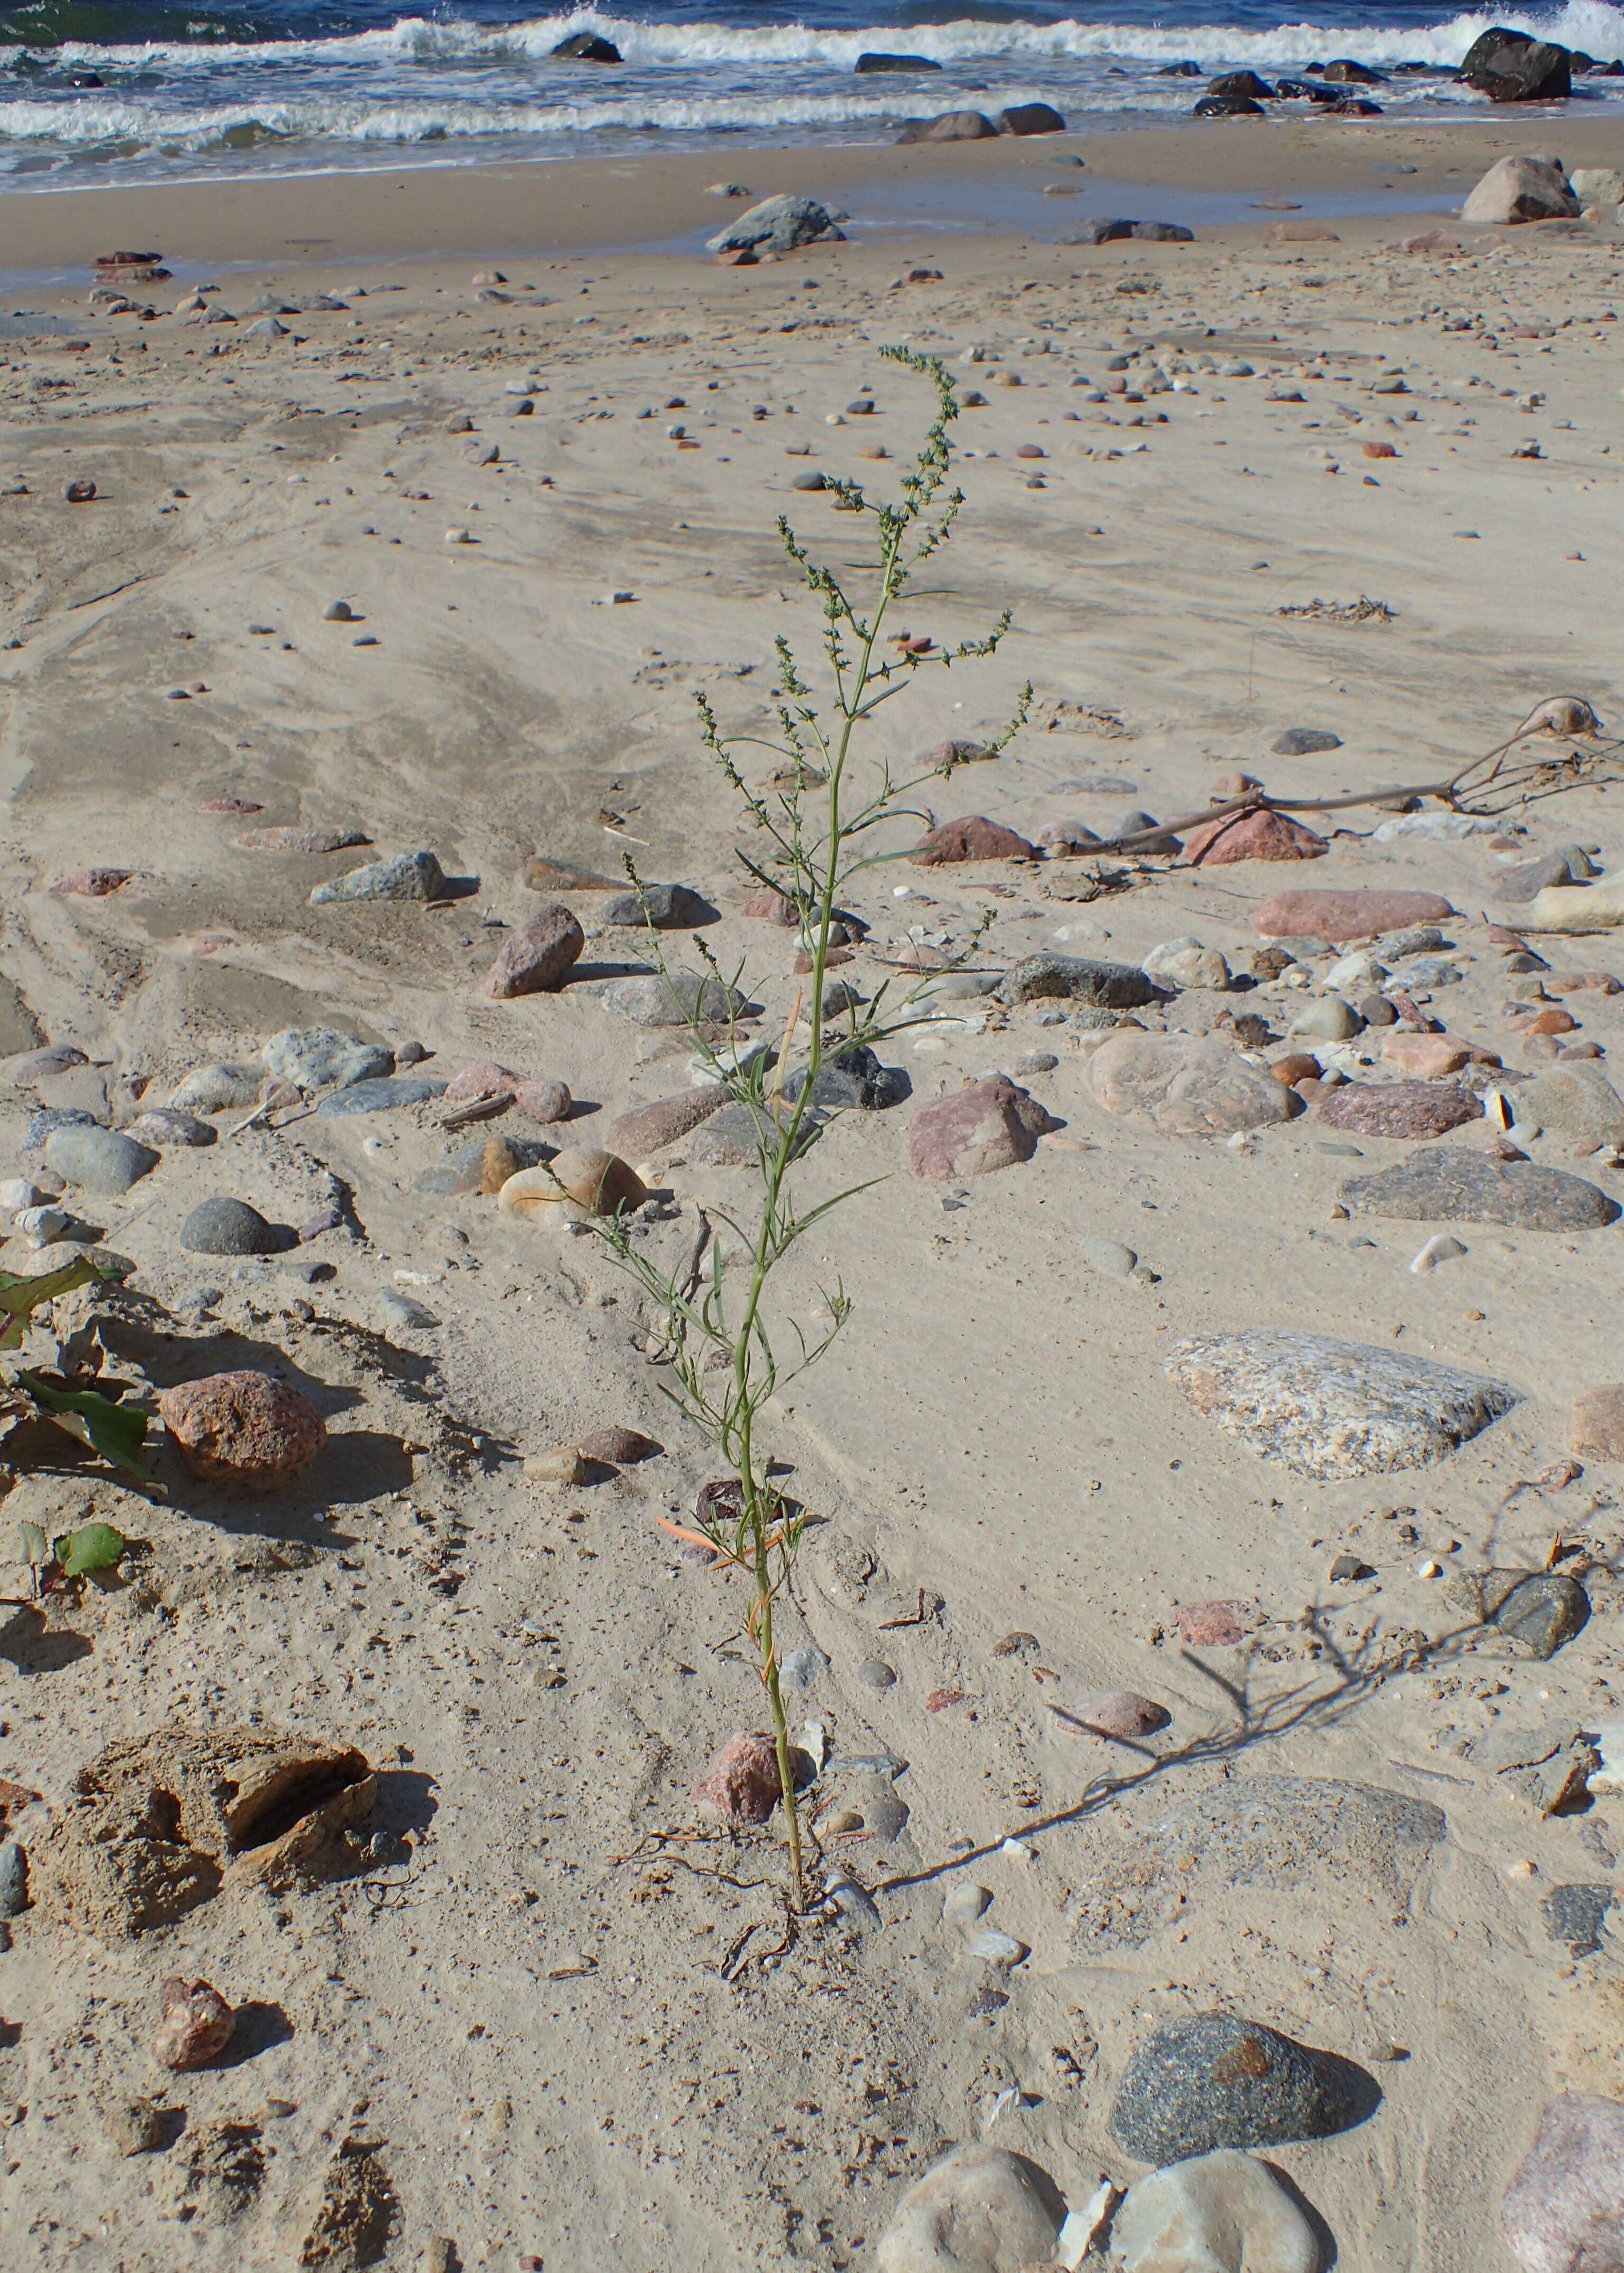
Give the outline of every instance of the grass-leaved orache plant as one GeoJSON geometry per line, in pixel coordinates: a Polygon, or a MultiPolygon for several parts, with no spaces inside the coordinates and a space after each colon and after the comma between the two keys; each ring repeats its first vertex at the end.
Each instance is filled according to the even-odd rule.
{"type": "MultiPolygon", "coordinates": [[[[1024,721],[1032,690],[1023,687],[1008,724],[987,742],[943,744],[924,769],[899,778],[888,760],[862,746],[869,721],[924,671],[993,655],[1010,624],[1006,611],[985,636],[949,646],[887,628],[917,571],[947,542],[963,499],[949,484],[949,429],[958,412],[951,380],[941,363],[899,347],[879,353],[934,386],[937,409],[896,504],[873,502],[852,482],[828,480],[837,508],[871,522],[876,547],[874,597],[859,605],[834,570],[818,564],[785,518],[777,524],[786,551],[821,609],[827,687],[820,703],[784,637],[777,640],[776,738],[724,737],[706,698],[699,697],[703,742],[742,809],[739,860],[749,879],[788,904],[808,968],[775,1052],[744,1033],[745,965],[725,977],[710,949],[696,938],[702,973],[674,973],[652,919],[647,924],[649,956],[669,985],[710,1076],[750,1116],[755,1132],[758,1178],[755,1208],[722,1215],[737,1246],[713,1242],[705,1271],[684,1282],[663,1273],[639,1249],[632,1223],[616,1216],[601,1229],[661,1317],[660,1353],[676,1379],[665,1392],[716,1448],[737,1485],[705,1497],[695,1534],[753,1588],[748,1622],[770,1708],[796,1908],[807,1904],[802,1831],[781,1683],[775,1613],[801,1541],[804,1512],[777,1489],[761,1426],[767,1402],[827,1350],[851,1313],[843,1285],[820,1289],[827,1328],[811,1341],[789,1320],[794,1354],[779,1355],[785,1322],[769,1316],[768,1288],[777,1264],[862,1184],[802,1209],[794,1196],[794,1167],[828,1116],[819,1076],[914,1023],[929,976],[881,982],[867,1002],[826,999],[826,973],[843,893],[872,866],[900,858],[893,823],[930,821],[912,799],[965,766],[995,760],[1024,721]],[[754,747],[770,752],[778,768],[760,789],[747,781],[734,752],[754,747]]],[[[984,926],[932,978],[973,954],[984,926]]]]}

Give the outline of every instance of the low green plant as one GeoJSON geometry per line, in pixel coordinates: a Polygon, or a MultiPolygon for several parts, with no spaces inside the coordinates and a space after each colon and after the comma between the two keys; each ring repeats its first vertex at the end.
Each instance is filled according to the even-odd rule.
{"type": "Polygon", "coordinates": [[[35,1598],[61,1581],[73,1581],[116,1564],[129,1542],[115,1527],[96,1522],[52,1539],[35,1523],[26,1521],[19,1525],[19,1536],[22,1559],[29,1564],[35,1598]]]}
{"type": "MultiPolygon", "coordinates": [[[[712,1242],[707,1268],[697,1281],[672,1278],[640,1250],[631,1222],[617,1216],[599,1227],[661,1318],[661,1354],[675,1380],[665,1392],[732,1469],[736,1489],[707,1496],[694,1534],[752,1587],[748,1624],[770,1710],[796,1908],[806,1907],[805,1866],[792,1755],[782,1691],[776,1609],[789,1586],[806,1516],[772,1480],[781,1470],[762,1437],[769,1401],[826,1352],[849,1319],[852,1305],[840,1281],[820,1289],[827,1328],[809,1341],[796,1324],[770,1313],[773,1273],[861,1184],[803,1208],[796,1197],[794,1169],[829,1115],[819,1092],[825,1070],[914,1024],[931,975],[882,982],[865,1003],[842,989],[837,1006],[825,987],[842,896],[867,869],[905,855],[892,843],[897,823],[930,821],[913,799],[967,766],[993,761],[1024,722],[1032,690],[1023,687],[1009,723],[987,742],[945,744],[925,769],[898,778],[888,759],[864,743],[870,721],[924,671],[992,656],[1010,625],[1007,611],[986,635],[943,648],[926,637],[886,633],[914,575],[949,540],[963,497],[949,485],[950,429],[958,409],[950,378],[941,363],[899,347],[880,354],[934,386],[936,410],[896,503],[872,501],[851,481],[827,482],[839,509],[868,521],[875,541],[874,596],[860,605],[835,570],[815,560],[785,518],[777,523],[785,551],[820,610],[827,686],[820,703],[784,637],[776,641],[775,739],[724,736],[706,697],[698,698],[703,743],[739,806],[745,842],[737,853],[745,877],[786,904],[808,967],[776,1053],[746,1039],[743,963],[726,977],[706,943],[696,939],[702,973],[673,973],[633,863],[626,870],[643,903],[649,956],[668,983],[709,1076],[751,1117],[758,1174],[754,1210],[722,1216],[737,1246],[712,1242]],[[737,754],[750,747],[771,752],[778,766],[765,785],[747,782],[737,754]]],[[[975,952],[985,923],[943,967],[951,970],[975,952]]]]}

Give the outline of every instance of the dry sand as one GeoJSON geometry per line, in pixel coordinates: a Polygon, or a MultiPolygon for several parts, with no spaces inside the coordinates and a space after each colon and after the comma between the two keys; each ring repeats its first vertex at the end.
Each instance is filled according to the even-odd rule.
{"type": "MultiPolygon", "coordinates": [[[[817,1287],[838,1274],[857,1304],[835,1350],[775,1414],[774,1447],[821,1519],[801,1559],[784,1647],[829,1663],[795,1708],[830,1740],[814,1803],[827,1858],[871,1889],[879,1923],[786,1920],[777,1821],[735,1837],[690,1797],[716,1748],[762,1722],[741,1593],[681,1559],[656,1519],[688,1516],[716,1459],[663,1404],[638,1297],[591,1240],[414,1189],[450,1136],[435,1104],[365,1117],[220,1114],[221,1142],[173,1150],[125,1201],[79,1204],[137,1266],[102,1300],[107,1371],[146,1389],[233,1366],[273,1369],[326,1413],[329,1448],[304,1487],[252,1503],[198,1483],[161,1442],[150,1493],[84,1467],[22,1476],[4,1512],[56,1534],[92,1513],[147,1544],[131,1582],[13,1609],[0,1627],[0,1774],[42,1796],[11,1819],[32,1856],[107,1743],[244,1721],[361,1747],[378,1773],[378,1860],[331,1883],[227,1887],[169,1931],[111,1939],[42,1902],[0,1959],[0,2214],[15,2267],[207,2268],[352,2262],[311,2241],[315,2198],[347,2139],[394,2201],[386,2262],[567,2272],[865,2265],[903,2187],[947,2143],[984,2136],[1032,2157],[1073,2201],[1137,2173],[1105,2128],[1127,2057],[1156,2022],[1218,2005],[1348,2057],[1381,2104],[1338,2136],[1270,2152],[1334,2234],[1344,2273],[1490,2273],[1500,2199],[1543,2104],[1566,2084],[1624,2097],[1617,1939],[1575,1956],[1541,1909],[1553,1887],[1616,1883],[1618,1790],[1547,1821],[1463,1749],[1489,1728],[1587,1727],[1623,1714],[1616,1468],[1552,1482],[1579,1391],[1616,1372],[1616,1228],[1573,1234],[1456,1224],[1465,1251],[1427,1275],[1408,1269],[1433,1226],[1337,1210],[1349,1171],[1416,1149],[1306,1115],[1231,1147],[1114,1118],[1089,1074],[1096,1034],[984,997],[891,1054],[913,1099],[832,1126],[805,1166],[808,1197],[881,1177],[787,1269],[789,1315],[816,1322],[817,1287]],[[1495,1377],[1523,1400],[1432,1467],[1315,1482],[1259,1458],[1179,1394],[1162,1360],[1180,1336],[1254,1325],[1339,1334],[1495,1377]],[[1448,1832],[1396,1906],[1358,1869],[1326,1861],[1292,1887],[1213,1884],[1138,1942],[1073,1933],[1079,1904],[1146,1825],[1254,1777],[1343,1779],[1443,1809],[1448,1832]],[[963,1078],[1052,1051],[1027,1080],[1061,1126],[1029,1162],[958,1186],[906,1167],[912,1114],[963,1078]],[[1450,1579],[1492,1564],[1584,1579],[1590,1624],[1548,1663],[1468,1617],[1450,1579]],[[213,1192],[303,1224],[337,1193],[340,1227],[278,1261],[188,1256],[185,1211],[213,1192]],[[209,1980],[249,2011],[221,2062],[168,2076],[148,2052],[166,1975],[209,1980]],[[521,1458],[615,1422],[647,1429],[663,1456],[588,1489],[527,1483],[521,1458]],[[1172,1715],[1138,1747],[1066,1735],[1049,1710],[1132,1686],[1172,1715]],[[943,1895],[969,1879],[1029,1954],[1006,1974],[968,1955],[943,1895]],[[158,2151],[125,2158],[105,2127],[123,2095],[177,2114],[158,2151]],[[1211,1598],[1248,1606],[1228,1647],[1185,1647],[1174,1611],[1211,1598]],[[1138,1277],[1089,1269],[1087,1239],[1125,1243],[1138,1277]]],[[[816,624],[772,533],[780,511],[842,570],[864,558],[851,522],[790,484],[863,469],[883,484],[916,439],[924,390],[877,358],[909,339],[990,398],[961,417],[949,548],[899,626],[941,640],[1015,628],[993,663],[926,679],[872,731],[885,755],[995,726],[1025,678],[1040,706],[998,769],[944,792],[1029,834],[1196,808],[1237,765],[1303,794],[1425,778],[1501,739],[1539,699],[1622,701],[1616,596],[1624,564],[1617,321],[1624,237],[1580,226],[1474,235],[1457,256],[1401,252],[1388,222],[1339,224],[1344,242],[1266,246],[1247,235],[1096,251],[911,234],[902,249],[941,279],[897,287],[898,248],[820,246],[772,266],[537,252],[481,303],[468,263],[384,259],[438,244],[505,255],[568,238],[485,211],[470,176],[11,200],[24,260],[151,236],[179,258],[243,260],[217,295],[235,326],[86,315],[83,283],[26,304],[71,317],[62,339],[6,342],[0,559],[6,1048],[72,1040],[92,1061],[37,1099],[129,1114],[195,1067],[325,1025],[562,1081],[607,1120],[688,1086],[690,1045],[612,1016],[589,979],[639,956],[636,934],[601,933],[563,992],[498,1002],[480,980],[511,926],[540,904],[522,881],[540,852],[683,881],[722,910],[708,936],[781,1031],[797,986],[790,935],[742,919],[733,812],[698,746],[694,696],[727,730],[768,724],[772,641],[816,624]],[[358,860],[426,846],[471,896],[423,906],[306,904],[358,860]],[[377,850],[316,859],[238,849],[246,826],[359,823],[377,850]],[[1097,404],[1113,351],[1153,341],[1179,383],[1097,404]],[[346,307],[246,337],[266,285],[346,307]],[[337,240],[318,264],[271,266],[277,236],[337,240]],[[134,872],[101,900],[54,888],[98,865],[134,872]],[[1280,612],[1313,601],[1385,604],[1357,623],[1280,612]],[[1328,754],[1269,754],[1283,728],[1342,739],[1328,754]]],[[[1281,885],[1403,885],[1441,893],[1461,983],[1418,989],[1451,1033],[1536,1068],[1544,1046],[1506,1022],[1512,986],[1483,918],[1501,861],[1486,837],[1377,841],[1376,812],[1340,815],[1328,857],[1300,866],[1130,864],[1126,888],[1089,903],[1046,896],[1072,864],[878,871],[857,898],[865,986],[912,937],[939,953],[997,911],[977,970],[1042,949],[1138,960],[1193,933],[1246,974],[1256,902],[1281,885]]],[[[748,1194],[677,1145],[655,1179],[677,1197],[649,1236],[674,1264],[748,1194]]],[[[1529,855],[1575,839],[1623,855],[1615,796],[1530,806],[1516,844],[1529,855]]],[[[1137,1015],[1194,1032],[1260,1010],[1281,1037],[1306,995],[1198,989],[1137,1015]]],[[[1613,1153],[1547,1132],[1538,1158],[1619,1192],[1613,1153]]],[[[1556,973],[1624,968],[1607,937],[1546,943],[1556,973]]],[[[1612,1047],[1621,998],[1577,994],[1575,1039],[1612,1047]]],[[[20,1157],[34,1097],[0,1103],[0,1159],[20,1157]]],[[[660,233],[698,227],[713,157],[660,233]]]]}

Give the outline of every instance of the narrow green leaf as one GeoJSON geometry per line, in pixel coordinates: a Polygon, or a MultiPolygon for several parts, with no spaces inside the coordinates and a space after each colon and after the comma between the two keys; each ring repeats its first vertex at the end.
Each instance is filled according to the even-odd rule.
{"type": "Polygon", "coordinates": [[[126,1547],[123,1534],[110,1526],[97,1523],[86,1526],[55,1541],[56,1556],[65,1577],[72,1578],[115,1565],[126,1547]]]}
{"type": "Polygon", "coordinates": [[[53,1272],[31,1277],[0,1271],[0,1311],[8,1314],[0,1338],[0,1348],[19,1348],[32,1312],[42,1303],[91,1282],[119,1279],[123,1274],[110,1265],[83,1256],[53,1272]]]}
{"type": "Polygon", "coordinates": [[[42,1568],[50,1559],[51,1549],[46,1534],[38,1524],[25,1521],[19,1525],[19,1543],[24,1559],[34,1569],[42,1568]]]}
{"type": "Polygon", "coordinates": [[[117,1404],[98,1391],[64,1392],[55,1390],[29,1372],[19,1375],[23,1386],[44,1407],[50,1420],[117,1467],[145,1479],[146,1472],[139,1459],[147,1431],[147,1414],[132,1407],[117,1404]]]}

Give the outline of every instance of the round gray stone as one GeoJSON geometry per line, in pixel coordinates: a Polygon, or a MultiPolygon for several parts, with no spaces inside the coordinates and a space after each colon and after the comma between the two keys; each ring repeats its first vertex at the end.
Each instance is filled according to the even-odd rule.
{"type": "Polygon", "coordinates": [[[285,1234],[246,1203],[224,1196],[214,1196],[198,1204],[187,1214],[180,1228],[180,1244],[190,1252],[221,1256],[259,1256],[278,1252],[288,1243],[285,1234]]]}
{"type": "Polygon", "coordinates": [[[1160,2027],[1133,2056],[1110,2112],[1107,2127],[1120,2146],[1141,2161],[1161,2166],[1224,2148],[1249,2149],[1334,2134],[1353,2120],[1353,2105],[1345,2071],[1337,2064],[1265,2025],[1224,2013],[1210,2012],[1177,2019],[1160,2027]]]}
{"type": "Polygon", "coordinates": [[[160,1163],[160,1152],[123,1134],[95,1126],[58,1128],[45,1139],[45,1161],[71,1185],[99,1197],[121,1197],[160,1163]]]}

